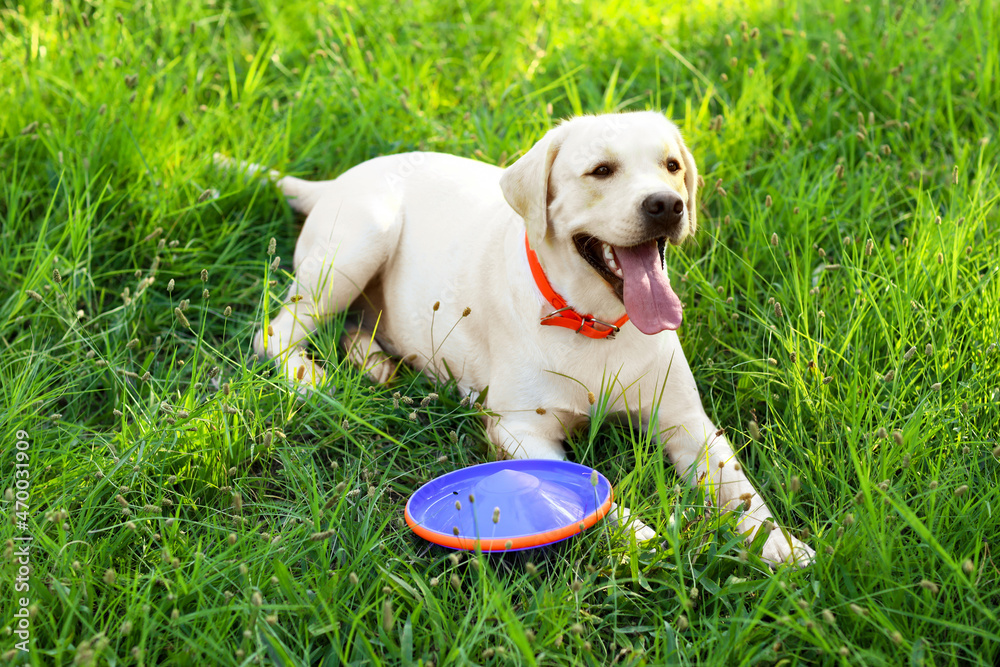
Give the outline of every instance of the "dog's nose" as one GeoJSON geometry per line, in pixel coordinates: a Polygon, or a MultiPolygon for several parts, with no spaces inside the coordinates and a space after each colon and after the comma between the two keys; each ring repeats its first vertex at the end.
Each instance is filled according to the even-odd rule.
{"type": "Polygon", "coordinates": [[[646,220],[668,233],[673,231],[681,222],[684,211],[684,202],[678,194],[671,192],[660,192],[649,195],[642,201],[641,209],[646,220]]]}

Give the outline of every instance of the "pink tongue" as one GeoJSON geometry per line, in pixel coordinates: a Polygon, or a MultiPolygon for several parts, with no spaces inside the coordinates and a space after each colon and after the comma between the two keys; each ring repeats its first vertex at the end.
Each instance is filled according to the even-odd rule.
{"type": "Polygon", "coordinates": [[[662,268],[660,256],[656,240],[638,246],[613,248],[619,265],[624,275],[624,304],[629,318],[638,329],[645,334],[650,335],[665,330],[675,330],[680,327],[682,320],[682,308],[680,300],[671,287],[666,273],[662,268]]]}

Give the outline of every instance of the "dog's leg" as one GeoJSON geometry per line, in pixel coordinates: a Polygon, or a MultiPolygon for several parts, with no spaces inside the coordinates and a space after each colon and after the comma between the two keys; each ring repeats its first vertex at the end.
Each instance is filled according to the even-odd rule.
{"type": "MultiPolygon", "coordinates": [[[[551,459],[562,460],[566,458],[563,443],[567,426],[552,412],[540,413],[533,411],[501,414],[487,418],[487,431],[491,440],[498,449],[514,459],[551,459]]],[[[626,507],[613,503],[607,516],[612,523],[625,526],[626,531],[634,535],[638,541],[645,541],[655,537],[655,532],[639,520],[631,517],[631,511],[626,507]]]]}
{"type": "Polygon", "coordinates": [[[325,372],[306,352],[303,346],[307,338],[318,326],[322,313],[317,311],[313,300],[304,298],[298,299],[300,286],[297,281],[290,290],[288,299],[280,311],[265,328],[261,328],[254,337],[254,350],[259,355],[272,358],[290,382],[298,385],[303,392],[307,392],[313,387],[325,384],[325,372]]]}
{"type": "Polygon", "coordinates": [[[562,443],[565,437],[564,427],[556,415],[550,412],[540,414],[534,411],[523,412],[503,412],[487,417],[487,432],[490,439],[499,451],[515,459],[543,459],[562,460],[566,458],[562,443]]]}
{"type": "Polygon", "coordinates": [[[387,384],[397,370],[397,363],[389,354],[384,351],[375,339],[372,332],[360,327],[348,327],[341,341],[349,360],[356,366],[365,371],[370,380],[377,384],[387,384]]]}
{"type": "MultiPolygon", "coordinates": [[[[771,565],[788,562],[800,567],[809,564],[815,555],[812,549],[773,523],[772,514],[745,474],[725,436],[705,414],[691,376],[689,391],[662,402],[658,417],[659,434],[678,472],[683,476],[690,476],[693,484],[702,480],[712,488],[718,507],[727,510],[736,510],[749,502],[749,508],[744,510],[738,524],[743,531],[751,531],[747,540],[752,540],[758,530],[770,530],[761,557],[771,565]]],[[[681,372],[676,363],[672,372],[681,372]]]]}
{"type": "Polygon", "coordinates": [[[281,311],[255,336],[254,347],[258,354],[273,357],[288,379],[298,384],[303,391],[323,383],[326,375],[321,367],[304,352],[303,346],[309,336],[326,317],[346,309],[361,295],[363,289],[382,268],[399,234],[392,209],[366,200],[348,201],[332,198],[321,200],[307,220],[296,249],[295,278],[281,311]]]}

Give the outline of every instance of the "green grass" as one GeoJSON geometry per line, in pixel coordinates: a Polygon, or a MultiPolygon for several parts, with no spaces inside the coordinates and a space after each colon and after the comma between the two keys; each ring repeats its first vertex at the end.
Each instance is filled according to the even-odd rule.
{"type": "Polygon", "coordinates": [[[697,0],[662,9],[660,3],[444,2],[321,4],[312,1],[26,2],[0,7],[0,411],[5,553],[0,571],[0,650],[4,664],[718,664],[993,665],[1000,655],[1000,493],[1000,312],[997,161],[1000,112],[1000,14],[995,3],[757,2],[740,11],[697,0]],[[814,566],[770,573],[734,532],[733,518],[707,510],[702,490],[684,488],[657,445],[631,429],[595,424],[570,442],[576,459],[606,472],[623,498],[664,538],[657,550],[641,549],[603,528],[546,551],[456,558],[415,538],[401,522],[405,497],[426,479],[491,457],[479,418],[453,390],[406,372],[389,388],[373,388],[338,357],[338,321],[321,330],[315,345],[330,362],[337,389],[301,403],[249,349],[254,325],[273,311],[285,288],[298,223],[272,186],[213,170],[210,155],[217,150],[310,177],[330,177],[375,155],[424,148],[509,164],[561,116],[622,109],[661,108],[681,125],[704,176],[699,239],[672,256],[672,273],[688,308],[681,335],[710,414],[726,429],[774,512],[818,550],[814,566]],[[19,429],[29,434],[30,592],[16,594],[15,443],[19,429]],[[31,652],[15,650],[17,597],[29,596],[31,652]],[[273,236],[281,259],[273,270],[266,246],[273,236]]]}

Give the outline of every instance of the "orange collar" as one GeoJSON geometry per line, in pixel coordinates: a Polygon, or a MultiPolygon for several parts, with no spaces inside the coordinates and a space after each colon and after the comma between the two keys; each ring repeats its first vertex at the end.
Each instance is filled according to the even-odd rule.
{"type": "Polygon", "coordinates": [[[582,315],[571,307],[567,303],[551,286],[538,260],[536,253],[532,250],[526,232],[525,237],[525,247],[528,261],[535,284],[543,296],[555,310],[551,313],[541,318],[541,325],[558,326],[571,329],[578,333],[593,339],[601,339],[612,338],[629,319],[627,313],[614,323],[609,323],[598,320],[590,315],[582,315]]]}

